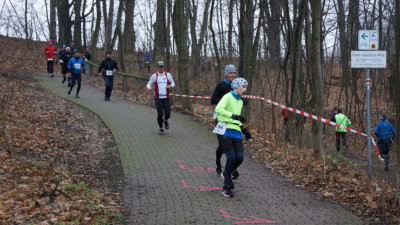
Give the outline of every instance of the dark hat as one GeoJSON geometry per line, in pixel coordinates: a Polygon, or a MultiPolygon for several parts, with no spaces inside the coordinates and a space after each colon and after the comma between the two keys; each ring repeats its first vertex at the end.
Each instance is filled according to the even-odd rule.
{"type": "Polygon", "coordinates": [[[107,54],[111,55],[111,51],[108,51],[104,54],[107,55],[109,55],[107,54]]]}

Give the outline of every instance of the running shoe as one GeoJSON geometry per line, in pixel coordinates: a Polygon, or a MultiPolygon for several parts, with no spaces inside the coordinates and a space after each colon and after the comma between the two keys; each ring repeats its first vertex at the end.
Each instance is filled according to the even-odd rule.
{"type": "Polygon", "coordinates": [[[236,169],[232,174],[232,179],[235,180],[239,177],[239,173],[236,169]]]}
{"type": "Polygon", "coordinates": [[[75,98],[80,98],[78,94],[77,95],[76,93],[75,98]]]}
{"type": "Polygon", "coordinates": [[[168,120],[164,120],[165,128],[166,129],[168,130],[169,129],[169,125],[168,120]]]}
{"type": "Polygon", "coordinates": [[[384,171],[388,172],[388,167],[386,167],[385,166],[384,171]]]}
{"type": "Polygon", "coordinates": [[[218,167],[216,169],[217,174],[220,175],[222,174],[222,168],[218,167]]]}
{"type": "Polygon", "coordinates": [[[160,128],[158,135],[159,134],[160,135],[164,135],[164,129],[160,128]]]}
{"type": "Polygon", "coordinates": [[[68,90],[68,95],[70,95],[71,91],[71,90],[72,89],[68,90]]]}
{"type": "Polygon", "coordinates": [[[233,193],[230,186],[224,186],[222,192],[223,196],[228,197],[233,197],[233,193]]]}
{"type": "Polygon", "coordinates": [[[51,74],[51,78],[55,77],[54,76],[54,74],[51,74]]]}

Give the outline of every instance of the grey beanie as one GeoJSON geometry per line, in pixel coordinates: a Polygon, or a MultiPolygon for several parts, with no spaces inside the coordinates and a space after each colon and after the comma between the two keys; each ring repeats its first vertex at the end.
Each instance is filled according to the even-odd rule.
{"type": "Polygon", "coordinates": [[[248,83],[244,78],[238,77],[240,78],[237,78],[232,82],[231,87],[234,91],[235,90],[240,87],[244,85],[248,85],[248,83]]]}
{"type": "Polygon", "coordinates": [[[226,66],[225,69],[225,76],[228,76],[226,75],[233,72],[236,73],[236,70],[234,65],[230,64],[226,66]]]}

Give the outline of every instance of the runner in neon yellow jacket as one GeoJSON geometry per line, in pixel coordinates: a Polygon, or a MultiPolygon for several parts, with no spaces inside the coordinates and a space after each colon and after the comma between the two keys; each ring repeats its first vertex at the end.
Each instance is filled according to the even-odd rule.
{"type": "Polygon", "coordinates": [[[231,92],[224,95],[224,96],[220,101],[217,106],[215,110],[218,116],[217,119],[220,122],[226,122],[227,124],[227,129],[230,129],[235,130],[241,132],[241,130],[240,126],[242,126],[242,123],[238,120],[233,119],[231,115],[240,115],[243,107],[243,102],[240,97],[240,96],[234,93],[235,92],[231,92]]]}
{"type": "MultiPolygon", "coordinates": [[[[349,119],[342,113],[337,113],[335,116],[336,123],[341,125],[345,127],[349,126],[350,124],[351,126],[351,123],[349,119]]],[[[347,130],[343,128],[336,127],[336,131],[339,132],[347,132],[347,130]]]]}
{"type": "MultiPolygon", "coordinates": [[[[337,152],[341,151],[340,150],[340,141],[341,137],[343,140],[343,144],[342,142],[343,148],[343,153],[345,154],[347,149],[347,145],[346,136],[347,130],[343,128],[336,127],[336,144],[337,152]]],[[[341,125],[345,127],[346,127],[352,124],[351,123],[349,119],[343,114],[341,109],[338,109],[338,113],[335,116],[336,123],[341,125]]]]}
{"type": "Polygon", "coordinates": [[[232,82],[231,86],[233,90],[222,97],[215,110],[218,115],[217,119],[218,123],[216,129],[220,127],[219,131],[213,131],[217,134],[220,148],[225,155],[227,159],[225,167],[225,171],[220,174],[224,179],[224,184],[222,194],[227,197],[233,197],[232,191],[234,188],[234,184],[232,180],[232,176],[238,177],[239,175],[236,169],[240,166],[244,159],[244,149],[242,141],[242,134],[244,134],[247,139],[251,139],[251,134],[243,125],[245,119],[240,115],[243,106],[242,95],[246,92],[248,83],[244,78],[237,78],[232,82]],[[236,175],[232,172],[236,171],[236,175]]]}

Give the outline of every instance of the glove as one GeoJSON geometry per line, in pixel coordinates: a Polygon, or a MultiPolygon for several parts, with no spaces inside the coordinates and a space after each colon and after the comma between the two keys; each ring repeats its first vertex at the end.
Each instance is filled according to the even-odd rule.
{"type": "Polygon", "coordinates": [[[235,120],[237,120],[241,122],[242,123],[244,123],[246,121],[245,118],[239,115],[236,115],[232,114],[231,118],[235,120]]]}
{"type": "Polygon", "coordinates": [[[246,127],[242,126],[240,127],[242,132],[245,136],[246,140],[252,139],[251,138],[251,133],[250,132],[246,127]]]}

